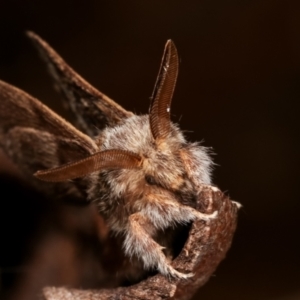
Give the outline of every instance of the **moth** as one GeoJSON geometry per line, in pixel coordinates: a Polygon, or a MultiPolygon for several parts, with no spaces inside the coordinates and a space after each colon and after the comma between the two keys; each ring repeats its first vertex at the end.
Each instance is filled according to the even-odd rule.
{"type": "Polygon", "coordinates": [[[188,278],[193,274],[185,274],[173,268],[168,250],[170,246],[165,235],[167,229],[199,219],[206,223],[218,216],[216,211],[211,214],[204,214],[195,209],[198,197],[204,185],[211,185],[211,175],[212,161],[206,148],[196,143],[187,142],[179,127],[170,120],[170,106],[177,78],[179,61],[176,47],[170,39],[166,43],[161,64],[151,99],[149,115],[138,115],[126,110],[92,86],[81,77],[43,40],[33,32],[28,32],[28,36],[36,46],[47,65],[56,87],[63,96],[65,105],[73,114],[75,118],[74,126],[55,113],[36,99],[19,89],[0,80],[0,145],[19,167],[29,180],[38,187],[53,193],[86,199],[95,204],[113,234],[121,236],[125,255],[134,259],[146,270],[154,269],[166,276],[176,278],[188,278]]]}

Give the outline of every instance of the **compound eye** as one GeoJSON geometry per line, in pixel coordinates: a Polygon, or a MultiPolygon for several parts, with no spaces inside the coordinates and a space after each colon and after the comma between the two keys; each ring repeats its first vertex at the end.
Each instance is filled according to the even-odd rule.
{"type": "Polygon", "coordinates": [[[153,176],[149,175],[146,175],[145,178],[145,182],[146,180],[147,184],[151,185],[155,185],[156,183],[156,182],[153,176]]]}

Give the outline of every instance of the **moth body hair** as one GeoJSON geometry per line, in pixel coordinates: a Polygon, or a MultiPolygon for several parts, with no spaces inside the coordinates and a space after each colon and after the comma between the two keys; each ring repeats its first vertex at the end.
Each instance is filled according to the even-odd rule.
{"type": "Polygon", "coordinates": [[[126,255],[137,258],[142,261],[146,269],[156,268],[162,273],[167,275],[184,277],[188,274],[180,274],[166,265],[166,259],[159,245],[152,240],[159,230],[163,230],[170,227],[175,227],[181,224],[186,224],[197,219],[208,220],[214,216],[203,216],[192,207],[196,204],[200,185],[210,185],[212,161],[206,148],[195,143],[188,143],[179,128],[172,123],[169,136],[160,145],[156,144],[151,133],[148,114],[140,116],[134,115],[115,127],[106,127],[96,140],[100,150],[113,149],[121,149],[131,151],[140,155],[143,159],[142,168],[136,169],[105,170],[91,174],[91,183],[88,192],[89,199],[95,202],[101,214],[105,216],[109,226],[115,233],[124,235],[124,250],[126,255]],[[145,232],[137,225],[137,221],[133,222],[137,213],[141,219],[145,218],[150,222],[146,227],[149,232],[145,232]],[[146,176],[150,176],[155,180],[155,184],[151,185],[146,181],[146,176]],[[142,241],[132,234],[134,230],[143,237],[142,241]],[[183,202],[188,198],[188,203],[183,202]],[[180,205],[181,202],[188,205],[180,205]]]}

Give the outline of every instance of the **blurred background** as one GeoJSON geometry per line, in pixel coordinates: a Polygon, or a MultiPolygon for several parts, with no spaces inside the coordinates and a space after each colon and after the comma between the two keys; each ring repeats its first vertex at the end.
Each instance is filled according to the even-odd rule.
{"type": "MultiPolygon", "coordinates": [[[[176,43],[180,57],[180,72],[172,106],[172,119],[179,123],[190,141],[203,141],[204,146],[213,147],[215,163],[214,183],[244,207],[240,210],[237,230],[231,250],[208,283],[195,295],[194,299],[300,300],[300,222],[299,175],[300,43],[300,2],[296,0],[218,0],[185,1],[173,0],[132,1],[24,0],[6,1],[0,0],[0,78],[28,92],[65,117],[60,98],[55,92],[44,66],[30,42],[25,36],[25,30],[33,30],[50,43],[69,64],[93,85],[126,108],[136,113],[146,113],[166,40],[170,38],[176,43]]],[[[94,242],[96,229],[100,222],[92,208],[60,204],[44,198],[23,184],[15,167],[2,155],[0,162],[1,175],[0,179],[0,253],[1,297],[9,299],[33,299],[42,285],[49,284],[89,287],[97,287],[97,267],[93,260],[101,251],[88,246],[94,242]],[[89,277],[92,269],[94,277],[89,277]]]]}

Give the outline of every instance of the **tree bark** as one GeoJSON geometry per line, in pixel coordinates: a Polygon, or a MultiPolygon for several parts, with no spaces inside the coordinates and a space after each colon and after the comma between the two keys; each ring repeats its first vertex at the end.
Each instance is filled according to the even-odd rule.
{"type": "Polygon", "coordinates": [[[230,248],[233,236],[236,226],[237,215],[239,204],[230,200],[229,198],[216,188],[209,186],[204,186],[200,194],[198,204],[198,210],[205,213],[211,213],[216,210],[218,211],[217,217],[209,222],[198,220],[193,223],[187,240],[180,254],[173,262],[173,266],[181,272],[186,273],[194,272],[194,276],[185,280],[167,278],[159,274],[151,277],[137,284],[127,287],[121,287],[113,289],[87,290],[70,289],[63,287],[46,287],[43,291],[43,300],[88,300],[117,300],[149,299],[147,300],[174,299],[179,300],[190,299],[197,290],[207,282],[210,277],[215,271],[218,265],[224,258],[228,249],[230,248]]]}

